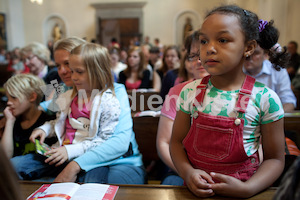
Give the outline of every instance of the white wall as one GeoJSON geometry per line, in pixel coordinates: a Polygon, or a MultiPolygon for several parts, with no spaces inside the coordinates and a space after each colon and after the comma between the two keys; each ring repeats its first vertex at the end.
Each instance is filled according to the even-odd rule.
{"type": "Polygon", "coordinates": [[[132,2],[147,2],[143,9],[144,21],[142,29],[144,35],[149,35],[152,42],[155,37],[159,37],[164,44],[173,44],[176,38],[175,23],[175,18],[183,11],[190,10],[199,14],[201,21],[205,15],[206,11],[223,3],[235,3],[257,13],[262,18],[266,20],[274,19],[276,27],[281,31],[280,43],[286,45],[289,40],[296,40],[300,44],[300,24],[298,20],[300,17],[300,0],[208,0],[129,0],[131,1],[123,0],[44,0],[43,6],[31,3],[30,0],[0,0],[0,11],[6,13],[8,17],[8,23],[10,27],[8,30],[9,47],[12,48],[17,44],[23,45],[33,41],[38,41],[46,44],[45,34],[43,31],[47,19],[51,16],[60,16],[66,22],[67,36],[75,35],[81,37],[85,37],[89,40],[96,37],[97,28],[96,9],[90,5],[97,3],[132,2]],[[20,1],[20,5],[15,3],[20,1]]]}

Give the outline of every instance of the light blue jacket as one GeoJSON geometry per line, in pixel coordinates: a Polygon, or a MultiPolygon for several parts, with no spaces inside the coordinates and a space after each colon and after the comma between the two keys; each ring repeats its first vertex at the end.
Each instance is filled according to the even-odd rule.
{"type": "Polygon", "coordinates": [[[116,96],[119,101],[121,109],[121,113],[119,117],[119,122],[116,127],[114,133],[110,138],[100,145],[90,150],[84,154],[73,160],[79,164],[82,170],[88,171],[101,166],[120,165],[124,164],[128,165],[141,166],[143,165],[142,161],[142,157],[138,149],[138,147],[133,130],[133,123],[131,115],[131,111],[130,107],[127,93],[124,85],[116,83],[114,83],[114,87],[116,96]],[[133,153],[129,156],[122,156],[129,150],[130,142],[131,144],[133,153]]]}

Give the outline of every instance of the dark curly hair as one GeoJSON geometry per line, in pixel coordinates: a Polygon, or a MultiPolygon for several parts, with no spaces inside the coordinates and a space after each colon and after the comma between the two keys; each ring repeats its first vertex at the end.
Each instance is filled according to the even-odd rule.
{"type": "Polygon", "coordinates": [[[206,16],[207,17],[213,14],[218,13],[228,15],[235,15],[239,19],[242,30],[245,36],[245,42],[253,40],[256,40],[260,47],[268,51],[270,56],[269,60],[273,63],[273,67],[277,70],[280,70],[280,68],[284,68],[288,62],[289,56],[286,50],[286,47],[283,48],[283,51],[279,52],[270,49],[277,43],[279,36],[279,32],[277,28],[273,26],[274,22],[273,19],[267,23],[262,31],[260,33],[259,26],[259,20],[257,15],[249,10],[243,9],[238,6],[234,5],[224,5],[226,6],[221,6],[214,9],[209,12],[206,16]]]}

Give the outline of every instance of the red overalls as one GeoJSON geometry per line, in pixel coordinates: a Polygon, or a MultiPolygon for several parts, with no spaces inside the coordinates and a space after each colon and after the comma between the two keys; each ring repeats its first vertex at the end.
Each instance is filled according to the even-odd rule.
{"type": "MultiPolygon", "coordinates": [[[[238,118],[219,116],[213,116],[196,110],[193,116],[193,122],[189,131],[183,142],[183,144],[186,150],[188,158],[193,166],[195,168],[203,170],[208,173],[215,172],[229,175],[244,181],[248,180],[255,172],[259,166],[258,152],[248,157],[245,152],[243,142],[243,135],[244,119],[238,118]]],[[[247,75],[243,85],[239,93],[237,102],[235,107],[237,114],[242,113],[238,116],[242,116],[245,113],[255,81],[255,79],[247,75]]],[[[207,76],[202,79],[201,84],[196,88],[202,91],[196,96],[196,100],[201,106],[203,101],[207,86],[210,76],[207,76]]]]}

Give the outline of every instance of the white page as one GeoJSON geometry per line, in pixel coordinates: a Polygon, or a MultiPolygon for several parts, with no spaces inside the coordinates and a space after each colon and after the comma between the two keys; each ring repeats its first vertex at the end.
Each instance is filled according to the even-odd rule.
{"type": "Polygon", "coordinates": [[[55,184],[51,184],[47,189],[45,192],[48,194],[66,194],[70,196],[72,196],[80,186],[79,184],[75,183],[57,183],[55,184]]]}
{"type": "MultiPolygon", "coordinates": [[[[58,183],[56,184],[52,184],[40,195],[42,196],[52,194],[65,194],[71,196],[77,191],[80,186],[79,184],[73,183],[58,183]]],[[[65,198],[61,197],[50,197],[46,198],[43,198],[43,200],[65,200],[65,198]]]]}
{"type": "Polygon", "coordinates": [[[109,187],[109,185],[101,184],[86,183],[80,186],[80,187],[75,193],[71,199],[72,200],[102,200],[106,192],[109,187]]]}

